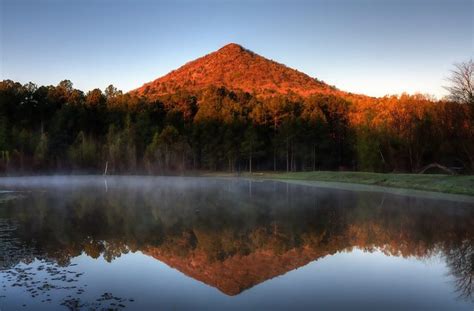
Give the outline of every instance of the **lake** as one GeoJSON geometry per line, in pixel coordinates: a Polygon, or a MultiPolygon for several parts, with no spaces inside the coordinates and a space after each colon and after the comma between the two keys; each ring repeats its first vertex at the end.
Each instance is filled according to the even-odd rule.
{"type": "Polygon", "coordinates": [[[243,310],[271,310],[280,309],[303,310],[325,309],[338,310],[474,310],[474,203],[468,200],[414,195],[403,195],[379,191],[364,191],[293,184],[275,181],[255,181],[234,178],[164,177],[110,177],[94,176],[0,178],[0,310],[87,310],[91,309],[146,310],[243,310]]]}

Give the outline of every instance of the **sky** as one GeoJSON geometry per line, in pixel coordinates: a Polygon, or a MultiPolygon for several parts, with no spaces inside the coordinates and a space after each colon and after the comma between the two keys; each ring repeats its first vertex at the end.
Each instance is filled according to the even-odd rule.
{"type": "Polygon", "coordinates": [[[9,79],[23,83],[33,82],[39,85],[55,85],[65,79],[71,80],[76,88],[86,91],[112,84],[126,92],[163,75],[187,62],[218,49],[227,43],[234,42],[261,55],[306,73],[342,90],[374,96],[417,92],[441,97],[447,93],[443,88],[454,63],[474,58],[474,0],[345,0],[323,1],[219,0],[198,1],[82,0],[0,0],[0,80],[9,79]]]}

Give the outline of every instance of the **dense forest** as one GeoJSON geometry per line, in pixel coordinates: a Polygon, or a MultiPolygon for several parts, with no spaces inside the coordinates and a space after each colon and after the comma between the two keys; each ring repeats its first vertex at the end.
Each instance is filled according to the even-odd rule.
{"type": "Polygon", "coordinates": [[[0,82],[0,174],[23,174],[35,172],[102,173],[107,168],[108,173],[172,174],[189,170],[225,170],[233,172],[260,170],[298,171],[303,170],[356,170],[386,172],[417,172],[427,165],[435,162],[468,174],[474,172],[474,106],[471,101],[463,104],[454,100],[438,100],[422,95],[405,95],[376,98],[361,96],[338,96],[326,94],[303,97],[291,93],[269,97],[260,97],[251,93],[210,86],[199,91],[182,90],[151,100],[139,95],[124,94],[111,85],[103,91],[95,89],[86,93],[74,88],[68,79],[55,86],[37,86],[31,83],[23,85],[8,79],[0,82]]]}

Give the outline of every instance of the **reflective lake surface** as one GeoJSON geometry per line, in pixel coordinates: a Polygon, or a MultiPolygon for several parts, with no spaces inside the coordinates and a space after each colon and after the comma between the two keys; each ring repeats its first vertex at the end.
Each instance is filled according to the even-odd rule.
{"type": "Polygon", "coordinates": [[[238,179],[159,177],[86,177],[0,178],[0,310],[86,310],[93,309],[168,310],[172,309],[207,310],[339,309],[344,310],[474,310],[474,203],[367,191],[353,191],[266,181],[260,182],[238,179]]]}

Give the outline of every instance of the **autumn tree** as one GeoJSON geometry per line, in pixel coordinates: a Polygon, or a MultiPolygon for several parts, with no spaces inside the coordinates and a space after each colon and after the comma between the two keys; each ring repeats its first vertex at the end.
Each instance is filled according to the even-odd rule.
{"type": "Polygon", "coordinates": [[[157,173],[187,169],[226,170],[232,171],[245,167],[250,170],[285,169],[289,171],[325,169],[357,169],[361,170],[417,172],[424,166],[435,162],[462,172],[474,172],[474,106],[457,104],[464,101],[440,100],[420,95],[406,95],[384,97],[317,95],[302,98],[294,94],[263,96],[223,87],[210,87],[193,91],[177,89],[175,93],[149,99],[131,93],[123,94],[111,85],[103,92],[98,89],[85,93],[74,88],[71,81],[65,80],[56,85],[37,86],[32,83],[22,84],[9,80],[0,81],[0,172],[31,172],[35,170],[91,170],[102,173],[107,161],[110,173],[135,172],[157,173]]]}

